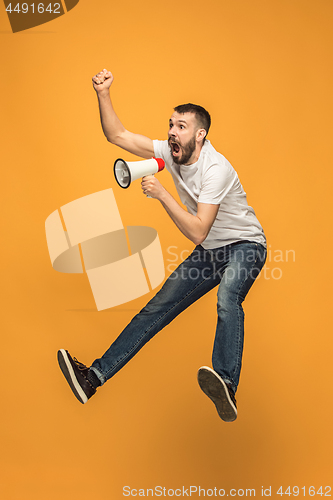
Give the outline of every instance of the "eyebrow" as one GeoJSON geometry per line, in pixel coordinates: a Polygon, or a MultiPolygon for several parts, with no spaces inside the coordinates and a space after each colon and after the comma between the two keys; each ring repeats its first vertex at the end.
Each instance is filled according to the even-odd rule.
{"type": "MultiPolygon", "coordinates": [[[[178,119],[180,120],[175,120],[176,122],[181,123],[187,124],[186,120],[178,119]]],[[[169,119],[169,123],[171,123],[174,121],[171,119],[169,119]]]]}

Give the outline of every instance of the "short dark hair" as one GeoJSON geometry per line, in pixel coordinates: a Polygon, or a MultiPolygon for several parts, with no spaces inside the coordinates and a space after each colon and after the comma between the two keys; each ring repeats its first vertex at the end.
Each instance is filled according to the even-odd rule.
{"type": "Polygon", "coordinates": [[[211,123],[211,118],[209,113],[201,106],[190,103],[186,104],[183,104],[176,107],[174,109],[177,113],[182,114],[187,113],[191,113],[195,114],[196,119],[200,128],[206,129],[206,136],[207,136],[211,123]]]}

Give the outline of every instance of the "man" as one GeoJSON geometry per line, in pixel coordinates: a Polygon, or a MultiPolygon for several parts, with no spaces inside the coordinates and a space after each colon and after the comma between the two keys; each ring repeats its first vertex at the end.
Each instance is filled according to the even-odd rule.
{"type": "Polygon", "coordinates": [[[159,200],[180,231],[196,245],[194,251],[170,276],[155,297],[137,314],[100,359],[95,360],[89,368],[71,357],[68,351],[61,349],[58,353],[59,364],[74,394],[81,403],[86,403],[100,385],[102,385],[130,360],[152,337],[191,304],[213,288],[218,286],[217,325],[212,359],[213,369],[204,366],[198,370],[198,381],[201,388],[214,403],[221,418],[225,421],[234,421],[237,416],[235,395],[239,381],[243,346],[244,318],[242,303],[264,264],[266,257],[266,242],[264,234],[252,208],[247,204],[246,195],[236,173],[228,161],[216,151],[206,138],[210,125],[210,116],[204,108],[191,104],[176,107],[169,121],[168,141],[153,141],[147,137],[132,133],[126,130],[113,109],[109,90],[113,80],[112,74],[105,69],[93,77],[93,85],[98,97],[102,128],[108,141],[142,158],[158,157],[163,159],[174,180],[179,195],[187,210],[183,209],[154,176],[144,177],[142,181],[143,193],[159,200]]]}

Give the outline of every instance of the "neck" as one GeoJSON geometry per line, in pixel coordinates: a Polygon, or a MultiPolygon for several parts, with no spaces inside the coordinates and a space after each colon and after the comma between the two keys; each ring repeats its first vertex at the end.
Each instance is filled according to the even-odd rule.
{"type": "Polygon", "coordinates": [[[189,166],[197,162],[200,156],[201,150],[203,146],[202,142],[199,146],[197,143],[196,148],[192,155],[190,159],[184,166],[189,166]]]}

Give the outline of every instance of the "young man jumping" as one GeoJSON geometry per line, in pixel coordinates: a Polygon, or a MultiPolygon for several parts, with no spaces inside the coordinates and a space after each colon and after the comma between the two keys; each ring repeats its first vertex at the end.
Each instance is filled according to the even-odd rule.
{"type": "Polygon", "coordinates": [[[135,155],[147,159],[153,157],[162,158],[172,176],[178,193],[187,210],[183,209],[155,176],[144,177],[141,184],[143,193],[159,200],[179,230],[196,245],[192,253],[168,278],[161,289],[132,320],[101,358],[97,359],[88,367],[71,357],[67,350],[61,349],[58,353],[59,365],[76,398],[85,404],[95,391],[115,374],[157,333],[189,306],[213,288],[217,286],[217,324],[212,359],[213,368],[201,367],[198,372],[198,382],[204,393],[213,401],[222,420],[230,422],[238,418],[235,395],[239,381],[243,348],[244,328],[244,316],[242,303],[264,264],[266,257],[266,239],[262,228],[252,208],[247,203],[246,195],[235,171],[228,161],[216,151],[206,138],[210,127],[210,115],[203,107],[192,104],[181,105],[176,107],[169,121],[168,141],[153,140],[126,130],[114,111],[110,97],[110,89],[113,79],[112,73],[105,69],[93,77],[93,85],[98,97],[102,128],[108,141],[135,155]]]}

